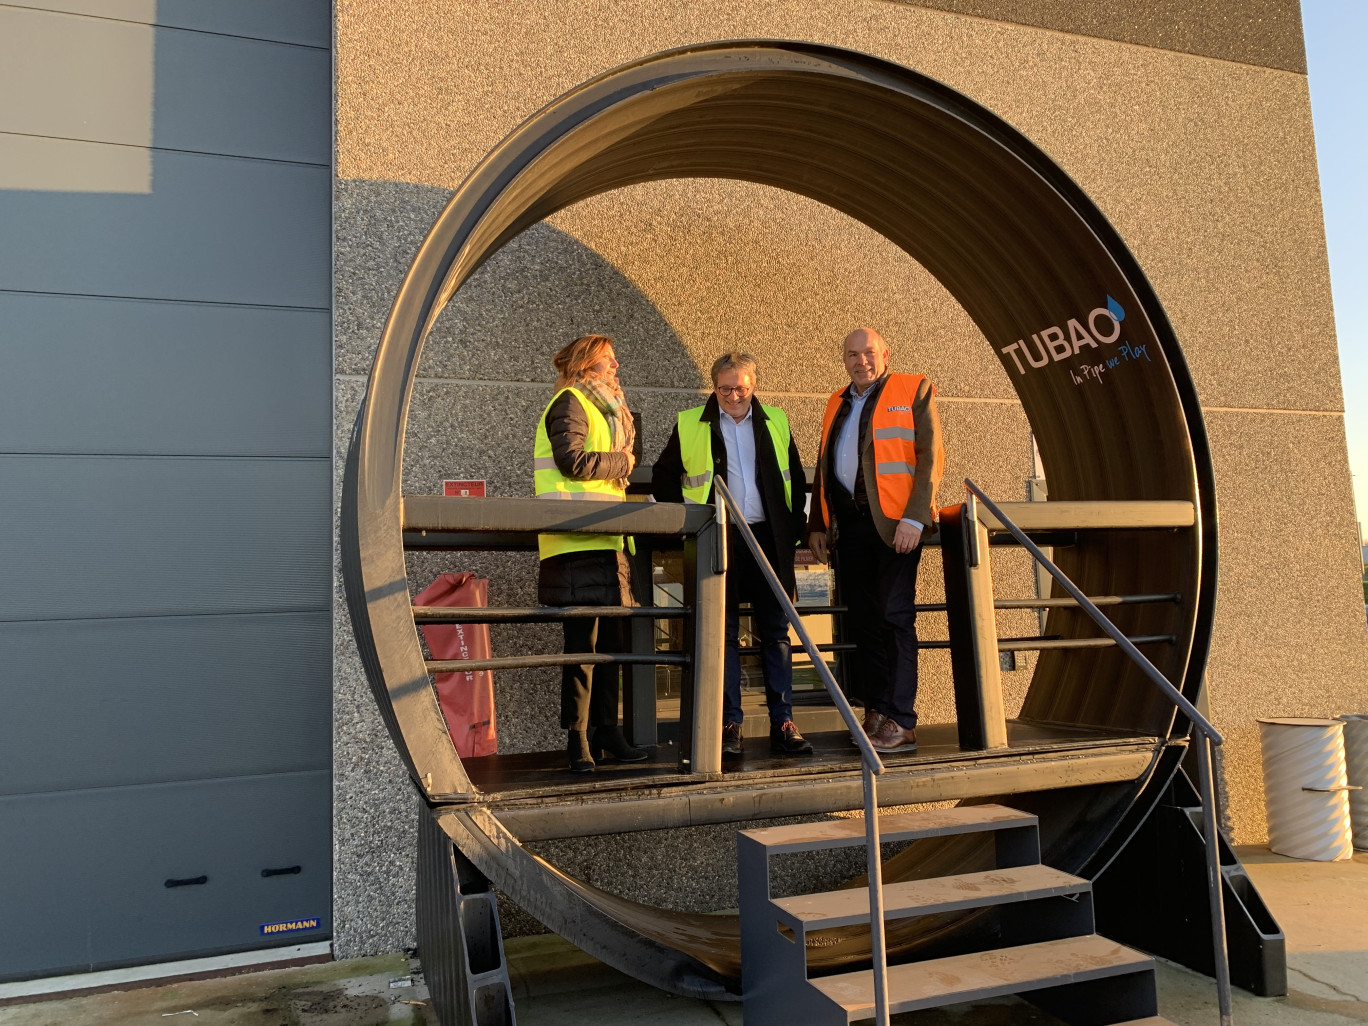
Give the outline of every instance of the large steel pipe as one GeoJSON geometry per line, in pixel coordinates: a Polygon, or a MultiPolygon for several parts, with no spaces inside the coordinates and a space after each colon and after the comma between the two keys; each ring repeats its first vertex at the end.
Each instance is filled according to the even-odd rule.
{"type": "MultiPolygon", "coordinates": [[[[978,325],[1015,387],[1038,443],[1053,500],[1159,501],[1185,504],[1196,513],[1191,527],[1087,530],[1057,561],[1086,594],[1176,594],[1177,602],[1117,606],[1112,619],[1126,636],[1173,636],[1155,663],[1190,698],[1197,698],[1209,644],[1215,591],[1215,504],[1211,464],[1195,392],[1172,328],[1144,275],[1114,229],[1072,180],[1029,140],[986,109],[934,80],[865,54],[806,43],[742,40],[683,48],[627,64],[575,88],[533,116],[494,149],[459,189],[428,234],[399,292],[378,350],[348,456],[343,492],[342,557],[348,602],[360,651],[379,707],[413,778],[432,803],[459,799],[472,789],[449,740],[424,668],[405,578],[401,470],[408,403],[425,335],[444,306],[475,270],[515,234],[568,205],[599,193],[656,179],[702,177],[741,179],[789,190],[839,209],[890,239],[935,274],[978,325]]],[[[1024,718],[1164,736],[1187,729],[1156,689],[1114,647],[1042,653],[1023,711],[1024,718]]],[[[1047,862],[1066,869],[1097,868],[1146,808],[1148,772],[1130,783],[1002,798],[1041,815],[1047,862]]],[[[631,914],[632,928],[590,929],[574,939],[600,956],[668,989],[679,986],[623,945],[635,933],[669,946],[671,914],[641,906],[631,914]]],[[[1067,638],[1090,632],[1075,609],[1053,608],[1047,631],[1067,638]]],[[[508,876],[495,862],[511,856],[496,844],[468,854],[492,880],[508,876]]],[[[522,870],[542,874],[550,896],[555,870],[525,859],[522,870]]],[[[728,981],[732,958],[699,958],[728,981]]],[[[733,927],[717,922],[714,943],[722,950],[733,927]]],[[[925,854],[923,862],[964,858],[962,853],[925,854]]],[[[1171,773],[1177,759],[1165,757],[1155,778],[1171,773]]]]}

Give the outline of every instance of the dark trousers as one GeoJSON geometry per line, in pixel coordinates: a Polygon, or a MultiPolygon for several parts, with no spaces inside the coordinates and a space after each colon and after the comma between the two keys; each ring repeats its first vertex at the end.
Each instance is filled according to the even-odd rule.
{"type": "Polygon", "coordinates": [[[918,643],[915,624],[916,580],[922,547],[900,556],[883,541],[867,512],[855,513],[852,505],[844,513],[837,511],[837,536],[834,553],[838,585],[842,601],[849,609],[843,620],[845,639],[857,645],[848,662],[847,687],[868,708],[890,717],[906,730],[916,726],[915,704],[918,684],[918,643]]]}
{"type": "MultiPolygon", "coordinates": [[[[601,726],[615,726],[618,721],[619,687],[621,667],[613,664],[589,665],[563,666],[561,693],[561,725],[562,729],[589,730],[601,726]]],[[[610,617],[569,619],[564,622],[564,653],[625,652],[624,619],[610,617]]]]}
{"type": "MultiPolygon", "coordinates": [[[[760,643],[760,660],[770,721],[776,725],[791,720],[792,668],[788,621],[778,600],[772,592],[738,530],[729,530],[728,535],[728,568],[726,578],[723,723],[742,723],[740,650],[739,634],[741,602],[752,603],[753,624],[760,643]]],[[[767,558],[773,563],[776,557],[772,531],[767,521],[749,525],[767,558]]]]}

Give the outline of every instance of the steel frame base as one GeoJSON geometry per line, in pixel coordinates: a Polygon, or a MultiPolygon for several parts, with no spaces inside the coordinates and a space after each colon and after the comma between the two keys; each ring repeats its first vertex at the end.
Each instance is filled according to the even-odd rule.
{"type": "Polygon", "coordinates": [[[488,880],[445,834],[426,808],[419,812],[417,898],[417,922],[419,954],[439,1026],[517,1026],[494,891],[488,880]]]}

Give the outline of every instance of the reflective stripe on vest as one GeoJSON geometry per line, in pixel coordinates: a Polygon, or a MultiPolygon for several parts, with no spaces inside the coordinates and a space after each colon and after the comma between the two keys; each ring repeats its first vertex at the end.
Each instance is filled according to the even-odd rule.
{"type": "MultiPolygon", "coordinates": [[[[711,424],[703,421],[702,416],[705,405],[680,412],[677,419],[681,455],[684,471],[681,481],[684,502],[702,504],[707,502],[713,479],[712,439],[711,424]]],[[[757,403],[763,412],[784,485],[785,504],[792,510],[791,468],[789,463],[790,439],[789,421],[783,410],[757,403]]],[[[726,415],[719,409],[719,416],[726,415]]]]}
{"type": "MultiPolygon", "coordinates": [[[[611,432],[606,419],[600,411],[575,388],[567,388],[557,392],[543,412],[537,429],[534,452],[534,491],[538,499],[593,501],[624,501],[625,493],[614,480],[576,480],[562,473],[555,463],[546,423],[547,415],[552,405],[568,390],[579,402],[587,416],[588,430],[584,448],[591,452],[606,452],[611,450],[611,432]]],[[[570,552],[594,550],[623,551],[624,536],[582,533],[558,533],[538,535],[539,556],[543,559],[570,552]]]]}
{"type": "Polygon", "coordinates": [[[701,420],[705,405],[680,412],[677,416],[677,427],[680,444],[681,458],[684,470],[681,479],[683,498],[686,503],[702,504],[707,502],[713,479],[713,467],[711,447],[711,425],[701,420]]]}
{"type": "MultiPolygon", "coordinates": [[[[925,379],[923,375],[889,374],[878,397],[871,415],[872,442],[880,509],[889,520],[897,521],[903,518],[914,487],[916,466],[916,428],[912,411],[918,390],[925,379]]],[[[833,423],[841,407],[845,390],[841,389],[829,398],[824,416],[818,465],[824,467],[833,423]]],[[[822,522],[829,527],[831,522],[824,486],[819,495],[822,522]]],[[[859,472],[863,473],[863,455],[859,472]]]]}

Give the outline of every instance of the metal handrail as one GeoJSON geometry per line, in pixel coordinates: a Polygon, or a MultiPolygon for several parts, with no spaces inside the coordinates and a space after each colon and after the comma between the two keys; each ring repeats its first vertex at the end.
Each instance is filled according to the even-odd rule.
{"type": "Polygon", "coordinates": [[[422,624],[499,624],[560,622],[567,619],[604,618],[620,618],[683,619],[692,614],[691,607],[612,606],[460,607],[450,606],[412,606],[415,622],[422,624]]]}
{"type": "MultiPolygon", "coordinates": [[[[1154,593],[1125,595],[1091,596],[1089,600],[1099,607],[1118,605],[1175,602],[1182,600],[1180,593],[1154,593]]],[[[1018,598],[994,599],[994,609],[1001,610],[1064,608],[1073,608],[1078,605],[1072,598],[1018,598]]],[[[849,607],[842,605],[826,605],[808,606],[794,606],[800,615],[826,615],[848,613],[849,607]]],[[[918,614],[929,612],[947,612],[947,603],[916,603],[915,609],[918,614]]],[[[743,602],[740,607],[744,609],[750,604],[743,602]]]]}
{"type": "Polygon", "coordinates": [[[731,523],[735,523],[762,574],[809,657],[823,684],[850,731],[860,752],[863,786],[870,916],[871,948],[875,1004],[875,1021],[878,1026],[889,1026],[889,1009],[887,989],[887,961],[876,777],[886,769],[866,736],[847,699],[803,624],[800,616],[746,521],[740,508],[721,477],[714,477],[714,498],[719,526],[718,543],[721,552],[714,565],[725,568],[726,532],[731,523]]]}
{"type": "Polygon", "coordinates": [[[1189,701],[1027,536],[982,490],[966,477],[965,484],[973,499],[977,499],[1063,588],[1132,661],[1188,719],[1201,735],[1197,744],[1208,888],[1218,1001],[1221,1026],[1233,1026],[1231,991],[1223,906],[1222,877],[1219,861],[1219,836],[1216,824],[1214,777],[1212,767],[1212,748],[1223,744],[1223,737],[1210,721],[1189,701]]]}
{"type": "Polygon", "coordinates": [[[572,652],[472,659],[424,660],[425,671],[429,674],[450,673],[472,673],[476,671],[595,665],[662,665],[688,667],[693,661],[689,654],[680,652],[622,653],[598,653],[572,652]]]}

